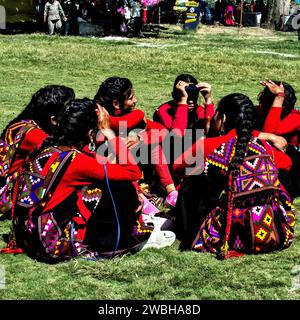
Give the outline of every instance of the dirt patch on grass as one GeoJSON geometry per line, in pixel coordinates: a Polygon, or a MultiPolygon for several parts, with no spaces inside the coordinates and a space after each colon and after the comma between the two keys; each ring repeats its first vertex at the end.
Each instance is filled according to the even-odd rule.
{"type": "MultiPolygon", "coordinates": [[[[234,35],[240,38],[252,38],[257,40],[278,41],[282,41],[287,39],[293,33],[288,33],[278,32],[273,30],[256,27],[241,27],[243,28],[235,27],[227,27],[219,24],[213,25],[204,25],[200,24],[198,29],[195,35],[206,36],[220,36],[225,35],[227,36],[234,35]]],[[[182,30],[182,25],[166,25],[169,32],[180,33],[182,30]]],[[[193,32],[190,33],[193,34],[193,32]]]]}
{"type": "Polygon", "coordinates": [[[228,34],[237,34],[241,36],[266,37],[272,37],[277,38],[278,36],[275,31],[258,27],[245,27],[241,28],[237,27],[228,27],[221,25],[215,25],[209,26],[205,25],[201,25],[196,33],[201,34],[211,35],[228,34]]]}

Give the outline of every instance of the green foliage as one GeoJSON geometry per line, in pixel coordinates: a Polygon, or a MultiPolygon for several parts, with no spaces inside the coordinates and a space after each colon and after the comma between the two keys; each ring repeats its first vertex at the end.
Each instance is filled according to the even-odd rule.
{"type": "Polygon", "coordinates": [[[35,7],[33,1],[34,0],[0,0],[0,6],[4,6],[6,13],[6,22],[9,23],[13,23],[24,22],[33,21],[35,17],[35,11],[34,13],[35,7]]]}
{"type": "MultiPolygon", "coordinates": [[[[201,27],[198,33],[183,35],[177,26],[162,31],[159,39],[127,39],[123,41],[111,41],[96,38],[62,37],[50,37],[38,34],[32,35],[0,36],[1,85],[0,90],[0,130],[27,104],[32,94],[42,86],[55,83],[73,87],[78,97],[93,97],[99,85],[106,77],[114,75],[126,76],[133,81],[140,107],[151,117],[156,107],[170,98],[173,82],[178,74],[189,71],[199,79],[212,83],[215,101],[232,92],[242,92],[248,94],[256,104],[256,96],[262,88],[258,81],[268,78],[283,80],[293,84],[299,97],[300,85],[297,75],[300,68],[299,50],[300,46],[295,33],[287,34],[275,33],[255,28],[242,30],[227,28],[201,27]]],[[[32,260],[24,255],[0,255],[0,265],[6,268],[6,288],[0,291],[0,299],[271,299],[300,299],[300,291],[293,287],[293,282],[300,274],[294,267],[299,265],[300,239],[297,225],[295,242],[288,250],[270,254],[244,257],[221,262],[212,255],[178,251],[178,242],[164,250],[146,250],[135,255],[112,260],[94,262],[80,259],[55,265],[49,265],[32,260]]],[[[2,235],[9,232],[9,222],[0,222],[0,247],[4,245],[2,235]]]]}

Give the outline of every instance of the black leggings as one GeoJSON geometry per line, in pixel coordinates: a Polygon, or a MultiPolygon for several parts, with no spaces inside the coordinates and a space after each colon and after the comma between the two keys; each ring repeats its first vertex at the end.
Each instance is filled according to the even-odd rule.
{"type": "Polygon", "coordinates": [[[90,245],[92,249],[103,255],[111,256],[116,248],[115,254],[126,253],[137,249],[141,241],[146,240],[149,236],[136,237],[133,232],[138,217],[135,211],[139,205],[136,189],[131,182],[123,181],[124,182],[109,181],[110,187],[112,193],[118,216],[120,228],[120,235],[118,247],[116,249],[118,234],[118,224],[112,200],[105,182],[101,186],[102,192],[103,192],[100,204],[92,215],[87,224],[86,234],[84,243],[90,245]]]}

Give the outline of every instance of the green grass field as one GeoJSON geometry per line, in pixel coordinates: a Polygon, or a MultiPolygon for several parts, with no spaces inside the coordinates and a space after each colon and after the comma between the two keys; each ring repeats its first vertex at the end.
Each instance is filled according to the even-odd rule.
{"type": "MultiPolygon", "coordinates": [[[[232,92],[241,92],[250,96],[256,104],[256,96],[262,88],[258,82],[266,78],[283,80],[292,84],[300,97],[300,44],[295,33],[278,33],[256,28],[235,29],[219,27],[201,27],[197,34],[191,33],[183,34],[178,26],[169,27],[160,32],[160,38],[128,39],[122,41],[73,37],[51,37],[39,34],[6,36],[0,34],[0,130],[27,104],[32,94],[41,87],[48,84],[63,84],[73,87],[78,97],[93,97],[102,81],[107,77],[115,75],[129,77],[134,84],[139,105],[151,118],[155,108],[169,99],[175,77],[181,73],[192,73],[200,80],[212,83],[216,103],[223,96],[232,92]]],[[[5,268],[6,278],[5,288],[0,290],[0,299],[134,299],[284,299],[300,299],[300,229],[297,225],[294,244],[287,250],[264,255],[250,256],[219,262],[213,255],[190,252],[179,253],[177,241],[172,247],[162,250],[146,250],[133,256],[127,256],[113,260],[96,262],[79,259],[55,265],[49,265],[34,261],[24,255],[0,255],[0,267],[5,268]]],[[[9,232],[9,223],[0,223],[0,246],[4,245],[1,235],[9,232]]],[[[296,205],[300,210],[300,201],[296,205]]]]}

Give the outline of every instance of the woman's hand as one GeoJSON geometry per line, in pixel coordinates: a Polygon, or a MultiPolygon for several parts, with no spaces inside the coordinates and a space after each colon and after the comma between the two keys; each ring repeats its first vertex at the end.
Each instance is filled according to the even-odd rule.
{"type": "Polygon", "coordinates": [[[259,139],[268,141],[272,143],[274,147],[278,149],[280,151],[285,152],[288,144],[285,138],[281,136],[276,135],[271,133],[261,132],[258,137],[259,139]]]}
{"type": "Polygon", "coordinates": [[[103,107],[97,103],[96,106],[97,107],[95,111],[98,119],[98,128],[107,139],[111,139],[115,137],[115,133],[111,130],[110,125],[110,116],[107,110],[103,107]]]}
{"type": "Polygon", "coordinates": [[[288,145],[288,144],[285,138],[281,136],[274,135],[270,141],[272,142],[274,147],[283,152],[285,152],[288,145]]]}
{"type": "Polygon", "coordinates": [[[137,145],[140,141],[139,137],[137,135],[135,136],[130,136],[125,138],[125,144],[128,149],[131,149],[137,145]]]}
{"type": "Polygon", "coordinates": [[[266,87],[275,95],[280,94],[284,94],[284,87],[282,83],[279,85],[278,85],[271,80],[264,80],[266,81],[261,81],[260,84],[266,87]]]}
{"type": "Polygon", "coordinates": [[[270,90],[270,92],[274,94],[275,96],[273,103],[273,107],[281,108],[283,104],[284,98],[284,87],[282,83],[279,84],[281,85],[278,85],[271,80],[264,80],[266,81],[261,81],[260,84],[266,87],[270,90]]]}
{"type": "Polygon", "coordinates": [[[212,103],[211,95],[212,93],[212,88],[210,84],[208,83],[203,82],[199,82],[196,86],[201,89],[200,90],[200,91],[203,96],[205,100],[205,103],[208,104],[212,103]]]}
{"type": "Polygon", "coordinates": [[[183,81],[179,81],[176,86],[176,90],[177,88],[181,93],[182,95],[181,100],[177,103],[183,104],[187,104],[187,101],[188,95],[185,89],[189,84],[187,82],[183,81]]]}

